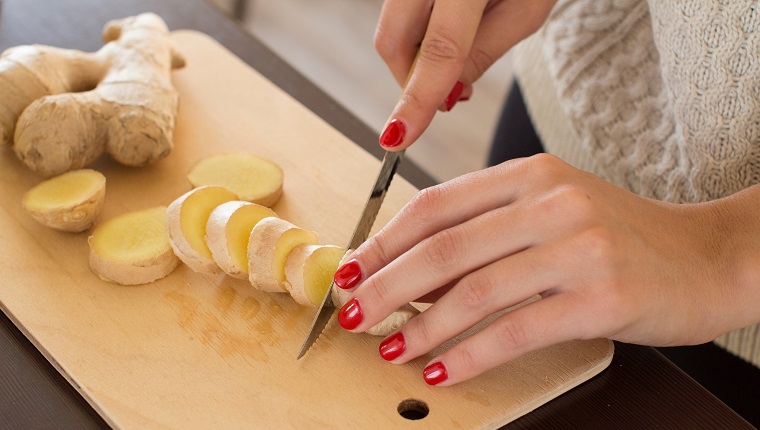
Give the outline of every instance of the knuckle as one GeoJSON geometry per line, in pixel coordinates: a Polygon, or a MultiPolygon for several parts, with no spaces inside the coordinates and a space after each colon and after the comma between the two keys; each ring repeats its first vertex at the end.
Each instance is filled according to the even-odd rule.
{"type": "Polygon", "coordinates": [[[495,63],[498,58],[482,48],[474,47],[470,50],[469,59],[476,76],[469,77],[474,80],[480,76],[490,67],[495,63]]]}
{"type": "Polygon", "coordinates": [[[416,344],[421,345],[429,345],[435,340],[434,329],[434,325],[422,314],[413,319],[413,326],[411,330],[416,344]]]}
{"type": "Polygon", "coordinates": [[[399,51],[398,46],[395,40],[382,26],[379,25],[375,33],[373,42],[376,52],[385,60],[391,59],[397,55],[399,51]]]}
{"type": "Polygon", "coordinates": [[[391,245],[387,243],[385,235],[382,232],[370,237],[362,248],[368,250],[362,258],[367,259],[367,252],[369,255],[369,262],[372,267],[382,267],[392,261],[396,256],[390,251],[391,245]]]}
{"type": "Polygon", "coordinates": [[[443,270],[447,269],[456,261],[463,242],[462,236],[452,229],[447,229],[438,233],[426,240],[425,252],[424,253],[428,265],[435,270],[443,270]]]}
{"type": "Polygon", "coordinates": [[[492,281],[489,277],[475,274],[470,274],[462,279],[458,288],[461,305],[469,309],[481,309],[487,306],[493,296],[494,286],[492,281]]]}
{"type": "Polygon", "coordinates": [[[495,336],[499,345],[506,346],[513,348],[524,346],[527,342],[528,338],[525,327],[517,322],[509,318],[505,318],[495,322],[494,324],[495,336]]]}
{"type": "Polygon", "coordinates": [[[422,42],[419,57],[437,63],[442,63],[463,62],[465,59],[465,49],[452,35],[445,31],[439,29],[428,34],[422,42]]]}
{"type": "Polygon", "coordinates": [[[477,355],[471,344],[460,344],[460,346],[455,349],[454,362],[457,368],[456,370],[463,375],[472,375],[480,373],[477,355]]]}
{"type": "Polygon", "coordinates": [[[364,299],[371,305],[381,305],[390,300],[392,291],[391,287],[387,282],[382,275],[378,275],[371,278],[368,282],[369,283],[368,288],[363,288],[361,293],[365,294],[364,299]]]}
{"type": "Polygon", "coordinates": [[[410,218],[421,224],[425,224],[434,217],[438,215],[441,210],[445,208],[446,196],[445,187],[438,185],[423,189],[411,200],[408,206],[408,214],[410,218]]]}

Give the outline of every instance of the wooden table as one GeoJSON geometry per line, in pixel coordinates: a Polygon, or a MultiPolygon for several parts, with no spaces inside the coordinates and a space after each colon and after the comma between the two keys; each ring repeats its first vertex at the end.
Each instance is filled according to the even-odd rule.
{"type": "MultiPolygon", "coordinates": [[[[172,29],[195,29],[211,36],[355,142],[377,156],[381,154],[375,133],[294,70],[230,19],[202,0],[0,0],[0,50],[16,45],[36,43],[94,51],[101,46],[100,31],[106,20],[152,11],[161,15],[172,29]]],[[[509,425],[509,428],[589,429],[628,428],[723,428],[727,429],[752,428],[743,419],[652,348],[617,343],[615,357],[610,367],[597,377],[509,425]]],[[[105,423],[76,391],[44,358],[4,314],[0,313],[0,428],[108,428],[105,423]]],[[[420,189],[435,182],[410,161],[402,165],[401,173],[420,189]]]]}

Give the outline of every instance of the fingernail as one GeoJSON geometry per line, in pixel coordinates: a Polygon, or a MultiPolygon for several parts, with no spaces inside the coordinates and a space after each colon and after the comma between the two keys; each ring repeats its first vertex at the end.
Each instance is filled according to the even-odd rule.
{"type": "Polygon", "coordinates": [[[470,96],[465,96],[467,97],[462,97],[458,100],[461,102],[467,101],[470,100],[470,96]]]}
{"type": "Polygon", "coordinates": [[[351,330],[359,326],[359,325],[363,320],[363,313],[357,299],[353,298],[344,305],[339,312],[338,317],[339,324],[346,330],[351,330]]]}
{"type": "Polygon", "coordinates": [[[438,361],[431,364],[426,367],[423,371],[423,377],[426,383],[430,385],[436,385],[445,381],[448,379],[448,375],[446,367],[443,363],[438,361]]]}
{"type": "Polygon", "coordinates": [[[386,127],[379,139],[381,145],[385,147],[395,147],[401,144],[405,138],[406,128],[403,122],[398,119],[393,119],[386,127]]]}
{"type": "Polygon", "coordinates": [[[358,284],[362,277],[361,269],[358,263],[354,258],[343,265],[335,272],[334,277],[335,285],[342,289],[347,290],[352,288],[358,284]]]}
{"type": "Polygon", "coordinates": [[[452,111],[451,110],[455,105],[459,99],[464,89],[464,85],[461,81],[457,81],[455,85],[450,93],[447,97],[445,101],[445,106],[446,104],[447,111],[452,111]]]}
{"type": "Polygon", "coordinates": [[[404,352],[406,348],[404,336],[401,332],[398,332],[382,341],[379,347],[379,352],[382,358],[387,361],[391,361],[399,357],[404,352]]]}

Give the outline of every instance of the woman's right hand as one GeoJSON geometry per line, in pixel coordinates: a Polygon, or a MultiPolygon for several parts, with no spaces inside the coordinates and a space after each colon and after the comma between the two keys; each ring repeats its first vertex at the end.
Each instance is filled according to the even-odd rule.
{"type": "Polygon", "coordinates": [[[411,145],[429,125],[437,109],[449,111],[458,100],[469,98],[472,92],[472,84],[498,59],[517,43],[537,30],[543,24],[556,1],[552,0],[385,0],[375,35],[376,49],[404,90],[386,125],[380,140],[381,146],[390,151],[402,150],[411,145]]]}

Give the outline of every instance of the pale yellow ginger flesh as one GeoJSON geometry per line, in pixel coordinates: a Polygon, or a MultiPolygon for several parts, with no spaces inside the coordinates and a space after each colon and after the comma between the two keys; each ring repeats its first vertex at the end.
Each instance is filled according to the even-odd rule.
{"type": "Polygon", "coordinates": [[[269,207],[273,206],[282,194],[284,174],[281,168],[273,162],[255,155],[244,153],[227,153],[209,157],[201,160],[193,166],[187,177],[190,183],[196,187],[207,185],[216,185],[225,187],[236,193],[243,200],[269,207]]]}
{"type": "Polygon", "coordinates": [[[298,246],[292,250],[286,259],[285,265],[286,287],[295,301],[304,306],[317,307],[321,304],[344,253],[344,249],[336,246],[327,245],[323,246],[306,244],[298,246]]]}
{"type": "Polygon", "coordinates": [[[173,133],[178,105],[178,95],[171,82],[171,69],[184,66],[184,58],[174,49],[169,30],[163,20],[155,14],[148,13],[109,22],[103,30],[103,38],[106,43],[98,52],[90,53],[39,45],[18,46],[4,51],[0,58],[0,144],[12,145],[17,157],[32,170],[44,176],[53,176],[89,165],[106,152],[118,162],[132,166],[146,165],[167,156],[173,147],[173,133]]]}
{"type": "Polygon", "coordinates": [[[248,279],[248,256],[247,252],[250,233],[260,220],[267,217],[277,217],[276,213],[271,209],[257,204],[243,201],[229,201],[218,206],[210,214],[206,228],[206,242],[212,254],[214,260],[224,272],[231,276],[243,279],[248,279]]]}
{"type": "Polygon", "coordinates": [[[302,229],[287,221],[273,217],[267,217],[258,222],[250,234],[248,248],[249,280],[257,289],[269,292],[287,292],[285,284],[285,261],[287,256],[296,246],[304,244],[318,244],[318,233],[302,229]]]}
{"type": "Polygon", "coordinates": [[[148,283],[165,277],[175,269],[180,261],[174,254],[169,243],[164,221],[167,207],[157,207],[150,209],[129,213],[118,216],[99,225],[88,239],[90,250],[89,258],[91,270],[104,280],[124,285],[134,285],[148,283]]]}
{"type": "Polygon", "coordinates": [[[233,192],[223,187],[213,186],[194,188],[181,196],[170,204],[166,216],[166,225],[171,245],[178,257],[193,270],[197,272],[211,274],[219,271],[219,267],[214,260],[211,252],[205,240],[207,223],[211,213],[215,208],[223,203],[239,199],[233,192]]]}
{"type": "Polygon", "coordinates": [[[106,178],[98,171],[87,169],[83,169],[69,172],[42,182],[23,195],[22,200],[22,206],[34,219],[43,225],[58,230],[70,232],[83,232],[92,226],[104,203],[106,183],[106,178]]]}

